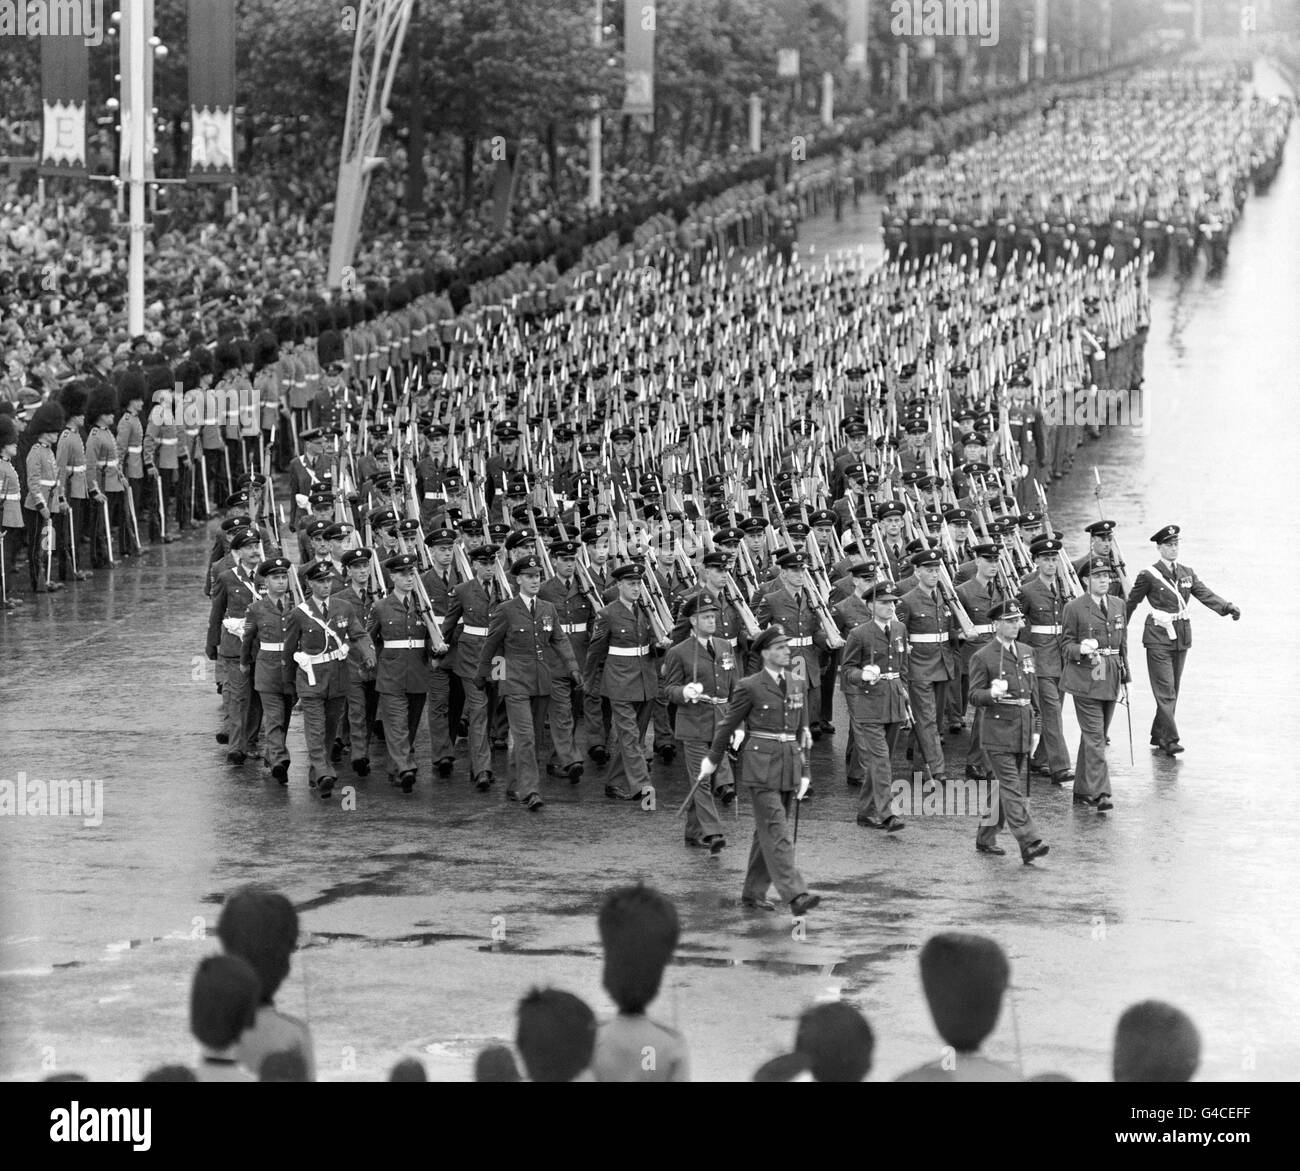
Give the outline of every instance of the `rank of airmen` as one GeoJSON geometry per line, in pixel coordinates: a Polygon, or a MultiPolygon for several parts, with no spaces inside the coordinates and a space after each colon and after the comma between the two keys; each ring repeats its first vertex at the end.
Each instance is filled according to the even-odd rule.
{"type": "Polygon", "coordinates": [[[1051,411],[1055,397],[1120,384],[1139,394],[1150,252],[1117,263],[1065,263],[1037,252],[974,262],[944,246],[868,268],[861,254],[810,267],[757,258],[687,262],[662,240],[648,239],[556,290],[441,328],[418,284],[373,292],[362,310],[306,322],[282,323],[252,347],[233,331],[210,353],[200,346],[173,369],[159,359],[38,410],[28,483],[33,578],[77,547],[73,524],[96,532],[96,558],[139,551],[141,520],[157,541],[223,510],[204,585],[211,602],[206,641],[222,700],[218,739],[233,767],[260,758],[276,784],[295,783],[285,729],[301,709],[309,786],[328,800],[343,777],[384,776],[404,794],[416,794],[422,775],[541,812],[552,785],[580,786],[596,773],[605,798],[645,812],[659,808],[645,738],[663,765],[684,759],[684,841],[714,857],[727,846],[721,812],[744,796],[756,818],[742,905],[766,910],[770,885],[797,916],[818,904],[794,862],[799,804],[813,793],[810,753],[819,739],[842,745],[860,827],[892,834],[904,829],[893,776],[895,752],[905,754],[917,792],[975,782],[981,797],[976,849],[997,856],[1005,826],[1028,864],[1048,853],[1029,809],[1030,774],[1073,789],[1074,804],[1103,814],[1114,808],[1105,751],[1115,705],[1128,699],[1127,621],[1140,603],[1152,609],[1143,640],[1157,706],[1151,746],[1170,757],[1183,751],[1174,713],[1190,636],[1188,598],[1235,619],[1241,614],[1178,562],[1178,526],[1155,534],[1160,559],[1129,585],[1112,520],[1089,526],[1087,552],[1072,560],[1049,512],[1045,486],[1067,470],[1090,431],[1051,411]],[[65,420],[93,417],[97,473],[59,493],[59,464],[90,463],[90,450],[65,452],[65,420]],[[189,410],[212,386],[239,391],[227,416],[189,410]],[[1072,696],[1082,736],[1073,764],[1062,727],[1064,695],[1072,696]],[[835,690],[843,692],[850,726],[833,725],[835,690]]]}

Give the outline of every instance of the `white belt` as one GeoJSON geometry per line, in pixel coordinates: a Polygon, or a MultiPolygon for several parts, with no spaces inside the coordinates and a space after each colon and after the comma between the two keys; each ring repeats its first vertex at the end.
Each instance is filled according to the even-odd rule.
{"type": "Polygon", "coordinates": [[[177,439],[174,437],[170,438],[162,438],[159,442],[163,445],[174,445],[177,443],[177,439]]]}
{"type": "Polygon", "coordinates": [[[337,661],[346,658],[349,652],[349,647],[345,644],[343,647],[316,655],[312,655],[302,652],[295,653],[295,660],[302,665],[315,665],[327,662],[337,661]]]}
{"type": "Polygon", "coordinates": [[[80,465],[67,465],[69,471],[75,474],[78,473],[84,473],[86,469],[86,464],[80,465]]]}
{"type": "Polygon", "coordinates": [[[946,633],[918,633],[909,635],[909,642],[913,644],[924,643],[941,643],[949,640],[949,635],[946,633]]]}
{"type": "Polygon", "coordinates": [[[900,673],[896,671],[892,672],[883,672],[876,678],[891,680],[900,678],[900,673]]]}
{"type": "Polygon", "coordinates": [[[8,493],[6,494],[0,494],[0,502],[15,501],[20,499],[19,493],[8,493]]]}
{"type": "Polygon", "coordinates": [[[994,633],[994,627],[991,623],[986,625],[976,625],[972,627],[971,633],[976,634],[990,634],[994,633]]]}
{"type": "Polygon", "coordinates": [[[222,625],[228,632],[237,637],[242,637],[245,631],[246,620],[243,618],[235,618],[227,617],[222,620],[222,625]]]}
{"type": "Polygon", "coordinates": [[[788,645],[792,647],[805,647],[813,645],[814,641],[811,636],[802,636],[800,637],[792,637],[787,639],[788,645]]]}
{"type": "Polygon", "coordinates": [[[464,625],[461,634],[479,637],[486,637],[489,632],[488,628],[464,625]]]}
{"type": "Polygon", "coordinates": [[[108,460],[100,461],[98,466],[101,468],[116,467],[118,462],[115,458],[108,460]]]}
{"type": "Polygon", "coordinates": [[[402,640],[390,640],[383,643],[383,649],[395,649],[402,650],[423,649],[426,644],[424,640],[417,640],[406,639],[402,640]]]}
{"type": "Polygon", "coordinates": [[[1028,629],[1028,633],[1042,635],[1060,635],[1063,631],[1062,625],[1047,625],[1037,626],[1031,625],[1028,629]]]}
{"type": "Polygon", "coordinates": [[[1113,656],[1118,655],[1121,653],[1119,649],[1099,649],[1093,653],[1102,656],[1113,656]]]}
{"type": "Polygon", "coordinates": [[[142,450],[142,446],[127,446],[126,450],[128,454],[139,454],[142,450]]]}
{"type": "Polygon", "coordinates": [[[284,643],[264,643],[259,644],[261,652],[283,652],[284,648],[284,643]]]}
{"type": "Polygon", "coordinates": [[[428,492],[424,493],[424,500],[439,500],[443,499],[442,494],[434,492],[428,492]]]}
{"type": "Polygon", "coordinates": [[[793,733],[779,733],[760,731],[751,731],[749,734],[751,738],[792,743],[797,739],[793,733]]]}
{"type": "Polygon", "coordinates": [[[566,634],[570,634],[587,631],[587,622],[573,624],[561,624],[561,630],[566,634]]]}
{"type": "Polygon", "coordinates": [[[650,649],[648,645],[637,647],[608,647],[608,654],[613,656],[632,657],[644,656],[649,654],[650,649]]]}
{"type": "Polygon", "coordinates": [[[43,479],[36,482],[43,487],[51,487],[56,486],[57,480],[45,480],[43,479]]]}

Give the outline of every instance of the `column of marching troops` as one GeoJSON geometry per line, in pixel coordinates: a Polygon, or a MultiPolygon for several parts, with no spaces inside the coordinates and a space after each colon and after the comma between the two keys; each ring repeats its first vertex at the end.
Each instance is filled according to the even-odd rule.
{"type": "MultiPolygon", "coordinates": [[[[945,246],[868,269],[859,255],[817,266],[682,255],[657,239],[576,280],[561,302],[523,302],[463,330],[440,328],[412,286],[243,337],[233,324],[213,351],[198,343],[177,362],[145,353],[112,384],[71,385],[30,419],[24,521],[33,588],[58,588],[84,540],[93,566],[139,552],[142,533],[161,542],[216,510],[225,511],[205,579],[211,606],[206,642],[222,698],[221,741],[235,766],[257,753],[278,783],[289,783],[288,722],[301,709],[312,787],[328,799],[343,769],[363,778],[376,766],[407,794],[418,784],[417,729],[427,726],[430,773],[447,780],[465,755],[465,781],[481,794],[498,784],[496,753],[508,746],[506,797],[540,811],[544,775],[576,784],[598,767],[606,797],[657,808],[644,746],[648,729],[665,764],[680,750],[688,775],[685,840],[715,855],[726,846],[721,812],[745,792],[756,819],[742,903],[765,908],[771,883],[797,914],[817,904],[793,860],[799,798],[809,795],[812,742],[840,734],[831,721],[835,687],[846,696],[846,778],[860,789],[858,825],[896,833],[892,754],[905,751],[918,787],[950,785],[944,739],[968,730],[961,779],[985,783],[977,849],[998,855],[997,830],[1008,825],[1027,863],[1046,852],[1027,807],[1030,771],[1073,786],[1075,804],[1103,812],[1113,807],[1104,746],[1116,703],[1127,697],[1127,620],[1144,601],[1152,608],[1142,635],[1157,709],[1150,743],[1171,757],[1183,751],[1174,712],[1190,635],[1188,598],[1240,617],[1178,560],[1177,525],[1153,535],[1160,557],[1130,583],[1109,519],[1089,527],[1087,552],[1072,560],[1051,522],[1044,487],[1097,428],[1073,409],[1106,389],[1140,395],[1150,254],[969,256],[945,246]],[[1060,725],[1063,695],[1072,695],[1082,738],[1072,769],[1060,725]]],[[[11,424],[0,417],[6,567],[11,566],[11,424]]]]}

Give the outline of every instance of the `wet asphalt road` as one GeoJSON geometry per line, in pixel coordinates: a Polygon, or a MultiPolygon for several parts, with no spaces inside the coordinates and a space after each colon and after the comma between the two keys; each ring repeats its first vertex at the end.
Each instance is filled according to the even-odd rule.
{"type": "MultiPolygon", "coordinates": [[[[718,861],[686,848],[674,811],[688,788],[681,764],[654,767],[660,808],[651,814],[606,801],[591,773],[578,789],[550,780],[540,816],[471,791],[463,760],[449,782],[422,777],[412,798],[374,777],[356,781],[354,812],[308,791],[299,719],[290,735],[296,766],[287,792],[252,765],[232,769],[213,740],[218,702],[202,656],[204,542],[193,538],[0,618],[0,777],[102,778],[103,824],[53,817],[0,817],[0,1076],[27,1079],[56,1068],[127,1080],[164,1061],[193,1059],[186,1018],[192,966],[210,949],[221,893],[250,880],[282,888],[301,909],[305,941],[277,1003],[310,1019],[322,1079],[380,1078],[399,1055],[419,1055],[436,1078],[468,1078],[477,1049],[512,1035],[514,1002],[534,982],[570,988],[606,1014],[594,917],[602,891],[640,876],[677,900],[685,936],[653,1014],[686,1032],[696,1078],[742,1079],[791,1041],[798,1011],[815,997],[844,996],[865,1011],[877,1034],[876,1077],[887,1078],[937,1055],[914,954],[932,932],[959,927],[993,934],[1011,956],[1015,994],[985,1051],[1036,1073],[1054,1069],[1085,1080],[1107,1077],[1113,1023],[1129,1002],[1155,995],[1188,1009],[1203,1033],[1203,1079],[1291,1079],[1300,1065],[1296,776],[1289,724],[1300,709],[1293,585],[1297,581],[1295,395],[1300,383],[1300,165],[1294,144],[1271,194],[1248,201],[1223,278],[1155,281],[1143,426],[1112,432],[1079,452],[1072,476],[1052,489],[1054,519],[1072,538],[1097,514],[1090,466],[1097,464],[1131,572],[1155,557],[1147,535],[1170,521],[1183,524],[1185,558],[1211,586],[1245,611],[1237,625],[1199,607],[1179,715],[1187,754],[1173,762],[1145,747],[1152,708],[1138,634],[1132,636],[1135,764],[1130,768],[1122,713],[1111,730],[1116,811],[1104,817],[1071,809],[1068,793],[1035,784],[1034,812],[1052,854],[1030,869],[1008,858],[977,856],[971,817],[911,817],[906,832],[888,837],[856,828],[841,762],[847,719],[813,751],[816,794],[800,819],[799,864],[826,901],[795,939],[787,916],[743,917],[736,907],[750,827],[742,813],[718,861]]],[[[841,224],[805,224],[800,247],[877,246],[878,204],[869,200],[841,224]]]]}

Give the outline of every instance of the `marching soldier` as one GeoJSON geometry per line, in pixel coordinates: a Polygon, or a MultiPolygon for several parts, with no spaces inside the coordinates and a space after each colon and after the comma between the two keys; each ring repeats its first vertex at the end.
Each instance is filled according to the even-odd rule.
{"type": "MultiPolygon", "coordinates": [[[[958,650],[959,678],[954,681],[954,688],[958,693],[958,726],[963,722],[969,700],[970,664],[977,652],[994,639],[994,627],[989,615],[992,608],[1007,600],[998,579],[999,547],[992,543],[975,545],[976,576],[956,587],[956,592],[974,627],[974,636],[963,640],[958,650]]],[[[965,767],[965,776],[969,779],[984,779],[986,772],[980,741],[980,714],[978,710],[973,720],[965,767]]]]}
{"type": "Polygon", "coordinates": [[[513,747],[512,777],[505,796],[509,801],[522,801],[531,812],[539,812],[544,803],[540,795],[539,746],[544,742],[545,724],[555,673],[566,672],[576,685],[583,677],[553,604],[538,597],[543,573],[541,560],[534,554],[517,559],[510,569],[518,584],[518,595],[503,602],[492,614],[488,635],[479,653],[476,682],[480,688],[486,688],[490,673],[496,677],[498,693],[505,705],[513,747]]]}
{"type": "MultiPolygon", "coordinates": [[[[821,657],[827,650],[827,637],[812,603],[812,598],[805,580],[806,554],[799,552],[786,552],[778,558],[779,584],[761,598],[755,616],[761,628],[779,623],[789,641],[789,649],[798,653],[808,680],[810,712],[819,717],[821,709],[821,657]]],[[[813,719],[812,729],[815,739],[820,733],[820,720],[813,719]]]]}
{"type": "Polygon", "coordinates": [[[1145,600],[1151,608],[1142,631],[1150,684],[1157,708],[1151,731],[1151,744],[1171,758],[1183,751],[1175,715],[1182,675],[1191,640],[1190,618],[1187,603],[1192,596],[1221,616],[1230,615],[1235,622],[1241,618],[1241,609],[1220,597],[1201,581],[1190,567],[1178,562],[1181,529],[1176,525],[1167,525],[1150,538],[1156,544],[1159,556],[1154,565],[1139,572],[1126,601],[1126,620],[1130,619],[1139,604],[1145,600]]]}
{"type": "Polygon", "coordinates": [[[235,530],[230,543],[237,562],[235,566],[219,574],[214,581],[206,647],[208,659],[215,662],[220,658],[224,668],[222,698],[223,726],[216,740],[228,745],[227,760],[236,766],[244,763],[251,742],[256,738],[262,715],[260,700],[251,688],[247,672],[240,670],[248,610],[262,595],[254,580],[254,573],[261,558],[259,537],[252,529],[235,530]]]}
{"type": "Polygon", "coordinates": [[[983,713],[980,721],[982,749],[993,773],[989,806],[982,817],[975,844],[979,853],[1003,855],[1005,850],[997,844],[997,833],[1005,823],[1017,839],[1025,865],[1048,853],[1048,846],[1039,839],[1029,808],[1028,760],[1032,748],[1033,726],[1038,704],[1033,652],[1015,641],[1024,617],[1014,599],[996,604],[989,613],[995,629],[995,639],[983,645],[971,660],[971,700],[983,713]]]}
{"type": "Polygon", "coordinates": [[[918,584],[901,598],[897,610],[897,617],[907,630],[909,646],[908,690],[913,716],[912,742],[914,750],[919,745],[931,780],[941,787],[946,784],[946,765],[937,723],[939,713],[943,708],[946,690],[955,678],[956,665],[952,642],[956,629],[956,623],[948,603],[937,588],[941,558],[937,550],[929,549],[915,553],[912,558],[918,584]]]}
{"type": "Polygon", "coordinates": [[[297,692],[303,710],[304,730],[310,760],[308,785],[319,786],[320,797],[328,799],[338,778],[330,754],[347,700],[347,660],[352,644],[357,645],[362,663],[369,669],[376,667],[373,644],[351,605],[334,596],[332,572],[328,564],[320,561],[306,573],[312,595],[292,610],[285,631],[285,685],[297,692]]]}
{"type": "Polygon", "coordinates": [[[891,582],[876,582],[866,589],[861,599],[870,609],[870,619],[853,627],[842,653],[841,682],[849,712],[857,769],[866,770],[856,814],[857,825],[895,832],[905,827],[905,822],[893,810],[891,759],[897,737],[909,718],[908,698],[910,661],[906,627],[896,618],[896,604],[899,600],[891,582]]]}
{"type": "MultiPolygon", "coordinates": [[[[577,732],[579,723],[584,727],[589,740],[594,743],[604,743],[600,704],[590,701],[584,703],[582,681],[574,682],[567,673],[553,672],[549,722],[552,749],[547,766],[547,773],[563,772],[574,785],[581,780],[584,770],[577,732]]],[[[593,616],[593,606],[576,578],[576,557],[580,546],[574,540],[560,540],[549,545],[554,575],[542,584],[538,597],[554,606],[561,631],[568,637],[576,661],[580,668],[585,667],[593,616]]]]}
{"type": "MultiPolygon", "coordinates": [[[[451,671],[440,658],[431,663],[429,673],[428,717],[431,757],[438,777],[449,777],[455,762],[454,739],[450,713],[451,701],[451,671]]],[[[439,528],[431,531],[424,539],[430,555],[430,568],[421,579],[434,611],[433,620],[440,625],[452,606],[452,592],[462,582],[454,562],[454,549],[458,534],[452,528],[439,528]]]]}
{"type": "Polygon", "coordinates": [[[1062,694],[1060,686],[1064,665],[1063,612],[1066,598],[1058,580],[1063,543],[1053,538],[1041,538],[1032,543],[1030,551],[1035,560],[1035,573],[1022,582],[1019,602],[1027,620],[1018,637],[1033,650],[1039,702],[1041,741],[1030,766],[1032,772],[1050,776],[1053,784],[1062,785],[1074,780],[1062,727],[1062,694]]]}
{"type": "MultiPolygon", "coordinates": [[[[738,673],[736,652],[732,646],[714,635],[719,611],[708,593],[698,592],[687,597],[681,607],[681,617],[690,623],[690,636],[676,643],[668,652],[663,667],[664,688],[668,701],[676,705],[674,734],[682,746],[688,783],[700,775],[700,766],[711,746],[738,673]]],[[[713,856],[727,846],[714,795],[728,805],[734,797],[735,786],[729,759],[724,754],[717,770],[695,785],[687,814],[685,835],[686,845],[708,847],[713,856]]]]}
{"type": "Polygon", "coordinates": [[[464,716],[467,726],[471,779],[477,791],[486,793],[493,783],[492,750],[489,731],[491,693],[477,683],[479,652],[488,635],[491,616],[500,600],[493,574],[495,560],[499,547],[493,543],[473,548],[468,555],[474,575],[472,579],[455,587],[442,628],[443,637],[452,650],[444,661],[461,681],[465,696],[464,716]]]}
{"type": "MultiPolygon", "coordinates": [[[[348,661],[348,690],[344,738],[350,746],[350,766],[358,776],[368,776],[370,771],[370,739],[378,717],[379,696],[376,687],[376,672],[355,661],[348,661]]],[[[361,623],[369,630],[374,606],[384,594],[375,592],[372,581],[375,559],[373,549],[360,546],[343,554],[342,561],[349,585],[338,593],[339,598],[353,606],[361,623]]]]}
{"type": "Polygon", "coordinates": [[[373,605],[367,626],[369,637],[376,647],[375,686],[388,756],[396,775],[389,779],[400,785],[403,793],[411,793],[416,783],[418,766],[414,753],[414,745],[429,689],[429,632],[418,610],[418,602],[413,593],[418,569],[418,558],[413,554],[399,554],[388,561],[384,567],[392,576],[392,591],[373,605]]]}
{"type": "Polygon", "coordinates": [[[1099,813],[1113,809],[1105,749],[1108,730],[1120,692],[1130,679],[1126,648],[1126,623],[1124,605],[1111,594],[1112,572],[1109,563],[1085,561],[1080,575],[1087,583],[1088,593],[1067,603],[1063,612],[1063,634],[1066,650],[1060,688],[1073,696],[1081,737],[1076,763],[1073,804],[1094,807],[1099,813]]]}
{"type": "Polygon", "coordinates": [[[1106,564],[1111,567],[1110,594],[1124,601],[1125,593],[1117,578],[1123,574],[1126,567],[1116,559],[1113,543],[1113,533],[1117,523],[1111,520],[1100,520],[1086,526],[1085,531],[1089,534],[1090,544],[1089,553],[1074,562],[1075,573],[1082,579],[1083,569],[1089,562],[1106,564]]]}
{"type": "Polygon", "coordinates": [[[597,616],[585,667],[585,691],[594,704],[604,698],[610,701],[613,736],[613,752],[606,777],[605,797],[618,800],[640,800],[653,792],[642,748],[658,686],[655,656],[666,648],[655,639],[648,611],[642,598],[644,572],[640,564],[628,563],[612,573],[619,594],[597,616]]]}
{"type": "Polygon", "coordinates": [[[822,898],[810,892],[796,864],[793,831],[789,817],[792,800],[801,800],[806,790],[806,754],[812,748],[806,680],[789,671],[790,657],[788,639],[779,626],[773,625],[760,632],[752,646],[761,663],[761,670],[738,681],[699,772],[705,780],[716,771],[734,733],[744,724],[746,735],[741,751],[741,781],[749,792],[755,825],[740,905],[748,909],[774,910],[766,895],[772,884],[797,919],[818,906],[822,898]]]}
{"type": "Polygon", "coordinates": [[[291,562],[281,556],[265,560],[257,566],[256,573],[264,585],[264,595],[250,605],[246,611],[240,658],[240,671],[246,681],[251,671],[251,683],[260,703],[265,750],[264,758],[273,778],[281,785],[287,785],[291,761],[286,741],[286,735],[296,697],[286,679],[284,648],[285,629],[293,602],[288,593],[291,562]]]}

